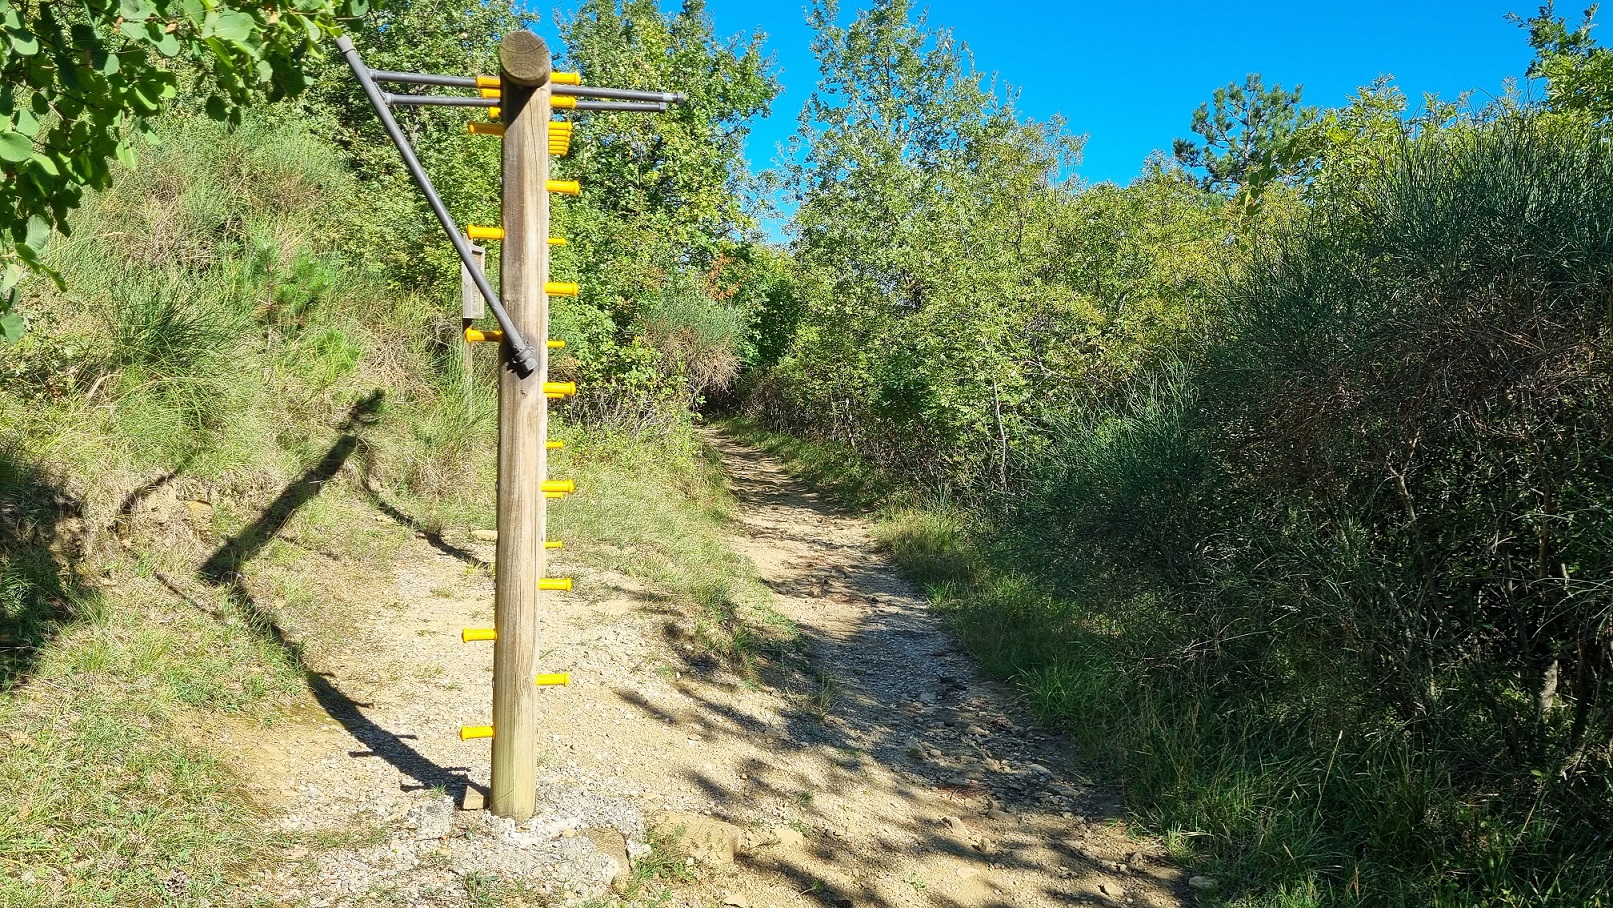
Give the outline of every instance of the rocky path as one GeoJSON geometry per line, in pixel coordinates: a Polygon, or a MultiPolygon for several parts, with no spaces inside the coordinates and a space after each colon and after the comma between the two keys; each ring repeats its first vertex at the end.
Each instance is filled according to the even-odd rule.
{"type": "Polygon", "coordinates": [[[1006,689],[978,678],[923,604],[873,549],[864,522],[837,512],[765,455],[713,434],[741,508],[731,542],[753,562],[772,595],[771,609],[794,624],[798,643],[751,678],[735,675],[686,645],[689,623],[623,576],[574,569],[583,597],[559,597],[545,624],[545,647],[573,684],[546,691],[539,816],[520,827],[459,806],[488,780],[488,743],[458,741],[458,725],[486,722],[491,682],[491,648],[457,641],[461,627],[490,624],[491,583],[478,561],[492,556],[490,543],[411,547],[395,564],[395,588],[342,634],[341,647],[308,645],[317,708],[276,728],[227,730],[224,742],[261,782],[256,793],[273,821],[305,842],[257,888],[265,902],[314,905],[482,905],[515,883],[568,901],[620,892],[634,865],[652,861],[653,830],[672,835],[687,858],[669,904],[696,906],[1030,906],[1075,904],[1170,906],[1193,903],[1181,871],[1163,864],[1157,847],[1128,838],[1113,798],[1081,777],[1065,744],[1032,726],[1006,689]]]}

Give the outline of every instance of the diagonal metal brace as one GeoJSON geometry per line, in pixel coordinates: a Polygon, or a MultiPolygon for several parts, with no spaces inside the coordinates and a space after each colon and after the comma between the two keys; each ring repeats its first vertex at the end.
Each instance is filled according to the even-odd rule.
{"type": "Polygon", "coordinates": [[[344,34],[335,38],[338,48],[353,71],[388,135],[398,149],[404,164],[455,247],[461,260],[503,331],[509,366],[523,379],[537,372],[538,360],[531,347],[520,334],[482,271],[476,268],[470,243],[461,233],[422,167],[411,145],[403,134],[375,82],[352,43],[344,34]]]}

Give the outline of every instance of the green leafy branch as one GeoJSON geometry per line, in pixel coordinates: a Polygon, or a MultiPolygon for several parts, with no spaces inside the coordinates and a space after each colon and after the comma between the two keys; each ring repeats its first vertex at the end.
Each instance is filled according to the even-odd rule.
{"type": "Polygon", "coordinates": [[[17,286],[28,270],[59,278],[40,258],[52,231],[69,232],[68,214],[80,204],[86,191],[110,186],[114,160],[133,167],[137,135],[153,142],[152,121],[178,94],[180,73],[193,72],[209,117],[239,123],[242,108],[260,99],[275,100],[303,91],[305,67],[325,36],[336,33],[340,19],[365,15],[369,0],[284,0],[278,3],[224,2],[217,0],[82,0],[73,6],[44,0],[0,0],[0,192],[9,202],[0,213],[0,340],[15,342],[25,326],[17,304],[17,286]]]}

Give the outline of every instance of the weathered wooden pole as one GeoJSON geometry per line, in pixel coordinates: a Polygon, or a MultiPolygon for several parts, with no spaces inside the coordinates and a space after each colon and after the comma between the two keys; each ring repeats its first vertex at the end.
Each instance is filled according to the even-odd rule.
{"type": "Polygon", "coordinates": [[[544,572],[545,498],[540,485],[546,474],[547,403],[543,387],[547,377],[547,304],[549,210],[547,130],[550,117],[551,54],[543,40],[525,29],[505,36],[499,49],[501,71],[500,104],[505,130],[502,151],[502,212],[504,235],[501,259],[501,291],[505,307],[522,336],[531,339],[540,364],[534,374],[522,379],[508,366],[508,340],[500,345],[506,360],[500,379],[498,509],[496,571],[491,809],[495,815],[524,822],[535,810],[539,581],[544,572]]]}

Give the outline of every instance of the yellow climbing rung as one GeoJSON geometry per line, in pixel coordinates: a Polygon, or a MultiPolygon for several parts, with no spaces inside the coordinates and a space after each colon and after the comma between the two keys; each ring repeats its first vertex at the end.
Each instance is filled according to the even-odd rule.
{"type": "Polygon", "coordinates": [[[546,282],[544,286],[546,294],[552,296],[577,296],[579,293],[579,285],[574,282],[546,282]]]}
{"type": "Polygon", "coordinates": [[[464,338],[467,343],[500,342],[503,338],[503,332],[499,329],[490,329],[464,328],[464,338]]]}
{"type": "Polygon", "coordinates": [[[546,341],[546,347],[549,349],[560,349],[565,347],[565,342],[562,340],[555,340],[551,339],[546,341]]]}
{"type": "Polygon", "coordinates": [[[501,118],[501,108],[496,106],[487,108],[489,120],[497,120],[501,118]]]}
{"type": "Polygon", "coordinates": [[[569,685],[569,673],[563,672],[559,673],[541,673],[535,676],[535,684],[538,686],[560,686],[569,685]]]}
{"type": "Polygon", "coordinates": [[[572,578],[539,578],[539,590],[562,591],[570,591],[572,588],[572,578]]]}
{"type": "Polygon", "coordinates": [[[497,88],[481,88],[480,93],[481,97],[485,99],[497,99],[501,97],[501,90],[497,88]]]}
{"type": "Polygon", "coordinates": [[[555,541],[545,541],[544,546],[545,549],[559,549],[563,547],[563,541],[553,540],[555,541]]]}
{"type": "Polygon", "coordinates": [[[543,389],[545,395],[552,398],[576,395],[576,386],[575,382],[544,382],[543,389]]]}
{"type": "Polygon", "coordinates": [[[488,135],[501,137],[505,135],[505,126],[501,124],[474,122],[474,121],[467,124],[468,133],[474,135],[488,135]]]}
{"type": "Polygon", "coordinates": [[[496,639],[496,630],[491,628],[467,628],[462,630],[462,641],[467,643],[469,642],[492,641],[496,639]]]}
{"type": "Polygon", "coordinates": [[[545,446],[547,450],[558,450],[564,447],[564,441],[552,441],[546,441],[545,446]]]}
{"type": "Polygon", "coordinates": [[[571,493],[575,491],[575,484],[573,480],[547,480],[540,483],[541,490],[545,492],[556,492],[571,493]]]}
{"type": "MultiPolygon", "coordinates": [[[[501,227],[474,225],[466,225],[466,234],[468,238],[475,240],[492,240],[501,241],[506,238],[506,231],[501,227]]],[[[551,237],[547,241],[550,246],[560,246],[567,245],[567,239],[559,237],[551,237]]]]}
{"type": "Polygon", "coordinates": [[[547,499],[563,499],[566,493],[554,492],[544,493],[544,497],[547,499]]]}
{"type": "Polygon", "coordinates": [[[477,88],[491,88],[496,89],[501,86],[500,76],[492,76],[478,75],[475,78],[477,88]]]}
{"type": "Polygon", "coordinates": [[[577,101],[576,97],[555,95],[551,97],[551,106],[555,109],[575,109],[577,101]]]}
{"type": "Polygon", "coordinates": [[[460,733],[460,737],[462,741],[467,741],[472,739],[487,738],[493,737],[495,728],[491,725],[485,725],[483,726],[462,726],[460,733]]]}
{"type": "Polygon", "coordinates": [[[580,195],[580,185],[579,181],[573,180],[561,180],[551,179],[546,181],[546,190],[552,193],[571,195],[580,195]]]}

